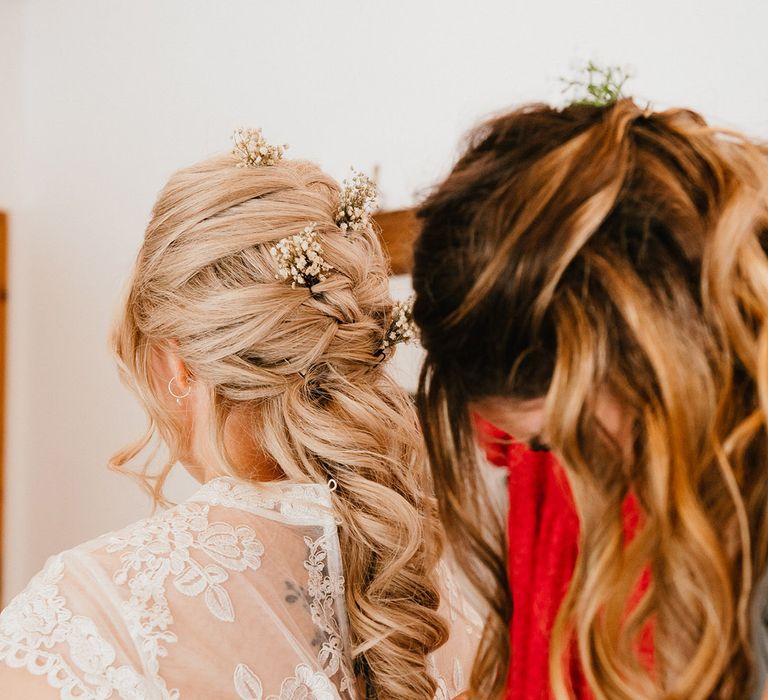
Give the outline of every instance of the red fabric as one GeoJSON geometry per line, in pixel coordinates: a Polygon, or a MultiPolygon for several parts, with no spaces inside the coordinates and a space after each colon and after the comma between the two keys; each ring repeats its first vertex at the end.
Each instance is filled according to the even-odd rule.
{"type": "MultiPolygon", "coordinates": [[[[549,646],[552,627],[571,578],[578,553],[579,522],[568,484],[562,469],[549,452],[533,452],[525,446],[510,440],[508,436],[488,423],[478,420],[484,448],[490,462],[508,468],[509,512],[509,579],[513,602],[513,613],[510,627],[511,655],[506,698],[510,700],[548,700],[552,697],[549,680],[549,646]]],[[[571,681],[575,697],[580,700],[592,699],[577,660],[573,659],[571,681]]],[[[625,504],[624,513],[627,536],[631,538],[638,525],[639,513],[635,500],[630,497],[625,504]]]]}

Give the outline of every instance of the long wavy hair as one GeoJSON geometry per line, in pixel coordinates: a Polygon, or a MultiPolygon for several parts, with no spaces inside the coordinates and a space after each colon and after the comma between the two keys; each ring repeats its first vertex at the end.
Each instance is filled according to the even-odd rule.
{"type": "Polygon", "coordinates": [[[748,611],[753,584],[765,570],[768,551],[768,446],[765,439],[768,410],[768,151],[741,135],[712,128],[698,115],[684,108],[654,113],[624,99],[606,107],[531,105],[487,122],[472,135],[464,156],[419,211],[424,226],[415,251],[415,316],[427,354],[418,401],[442,516],[450,542],[468,574],[490,604],[491,614],[471,682],[477,698],[501,698],[510,652],[507,628],[513,610],[506,575],[504,523],[487,521],[489,496],[478,467],[469,405],[484,397],[545,398],[545,436],[566,470],[581,521],[580,556],[553,632],[550,669],[556,698],[569,698],[566,665],[574,650],[597,698],[615,700],[745,698],[752,685],[748,611]],[[603,392],[616,399],[633,421],[628,458],[595,418],[596,401],[603,392]],[[640,529],[632,539],[625,535],[621,506],[632,492],[642,510],[640,529]],[[654,645],[651,661],[638,650],[649,634],[654,645]]]}
{"type": "Polygon", "coordinates": [[[432,699],[436,688],[428,670],[427,655],[446,639],[446,626],[436,612],[439,596],[433,574],[436,538],[425,489],[423,445],[411,399],[386,374],[378,352],[391,317],[387,267],[376,232],[370,228],[345,236],[334,222],[339,200],[339,185],[312,163],[289,160],[271,166],[238,168],[234,156],[220,156],[184,169],[172,176],[155,204],[112,341],[122,373],[145,407],[150,421],[145,436],[113,457],[113,468],[133,473],[160,503],[166,475],[185,449],[184,427],[164,408],[152,370],[152,347],[171,347],[209,397],[212,417],[207,434],[218,472],[248,479],[254,475],[230,462],[224,438],[225,427],[235,408],[252,416],[252,438],[291,480],[324,484],[336,480],[333,502],[340,524],[347,604],[356,669],[363,680],[368,698],[432,699]],[[313,221],[333,273],[309,290],[278,279],[278,265],[269,251],[279,239],[298,233],[313,221]],[[150,460],[132,471],[128,468],[157,435],[169,456],[157,474],[150,460]]]}

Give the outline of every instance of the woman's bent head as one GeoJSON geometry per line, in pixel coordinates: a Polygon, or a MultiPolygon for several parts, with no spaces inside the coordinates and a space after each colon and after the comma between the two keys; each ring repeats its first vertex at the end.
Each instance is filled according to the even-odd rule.
{"type": "Polygon", "coordinates": [[[574,642],[586,675],[599,698],[745,698],[750,682],[747,609],[753,581],[765,568],[768,549],[766,419],[768,412],[768,259],[768,157],[764,148],[737,134],[715,130],[689,110],[650,112],[625,99],[608,106],[528,107],[492,120],[478,130],[456,168],[420,210],[424,226],[415,254],[415,317],[428,353],[419,399],[442,513],[455,549],[495,610],[473,678],[481,697],[497,697],[503,685],[508,653],[506,627],[511,610],[502,545],[503,527],[478,527],[486,498],[476,464],[470,415],[473,406],[510,417],[510,425],[524,425],[520,438],[546,442],[565,464],[582,525],[579,563],[552,637],[552,674],[557,697],[568,697],[564,669],[574,642]],[[625,536],[621,505],[633,492],[643,511],[643,524],[631,541],[625,536]],[[655,643],[652,662],[638,653],[639,642],[650,633],[655,643]],[[639,585],[650,570],[650,586],[639,585]]]}

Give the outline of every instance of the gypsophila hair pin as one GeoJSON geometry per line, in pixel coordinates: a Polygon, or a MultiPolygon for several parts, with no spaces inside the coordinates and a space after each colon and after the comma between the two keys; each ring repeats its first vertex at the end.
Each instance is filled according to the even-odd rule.
{"type": "Polygon", "coordinates": [[[273,165],[282,159],[285,151],[288,147],[288,144],[278,145],[271,145],[264,139],[261,128],[250,129],[240,128],[235,131],[232,137],[234,144],[232,153],[240,159],[236,167],[253,167],[263,165],[273,165]]]}
{"type": "Polygon", "coordinates": [[[632,76],[628,69],[617,66],[601,66],[590,60],[584,67],[579,70],[576,77],[569,79],[561,78],[561,82],[564,84],[563,93],[571,93],[569,104],[603,107],[613,104],[625,96],[623,90],[626,83],[632,76]]]}
{"type": "Polygon", "coordinates": [[[277,260],[279,269],[276,279],[291,280],[291,285],[294,289],[298,286],[310,287],[326,279],[326,274],[335,268],[323,259],[323,250],[321,245],[317,240],[316,224],[312,223],[300,233],[280,239],[270,250],[271,255],[277,260]]]}
{"type": "Polygon", "coordinates": [[[352,169],[350,178],[344,180],[340,196],[339,206],[336,216],[336,223],[343,232],[360,230],[369,226],[371,215],[375,209],[377,202],[377,190],[376,185],[372,179],[366,175],[352,169]]]}
{"type": "Polygon", "coordinates": [[[409,342],[418,338],[417,328],[412,318],[413,298],[406,301],[397,301],[393,304],[390,324],[386,332],[380,348],[380,352],[385,352],[391,349],[396,344],[409,342]]]}

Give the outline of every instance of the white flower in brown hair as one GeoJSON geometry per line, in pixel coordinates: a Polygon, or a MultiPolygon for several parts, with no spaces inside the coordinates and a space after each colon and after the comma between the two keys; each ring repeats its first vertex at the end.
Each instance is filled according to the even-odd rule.
{"type": "Polygon", "coordinates": [[[336,216],[336,222],[340,229],[345,233],[349,230],[357,231],[368,227],[370,223],[370,217],[377,205],[377,189],[373,180],[366,175],[353,169],[351,177],[343,181],[343,187],[340,194],[339,206],[336,216]]]}
{"type": "Polygon", "coordinates": [[[316,224],[312,223],[300,233],[280,239],[270,250],[271,255],[277,260],[279,268],[277,278],[285,280],[291,279],[293,288],[300,286],[310,287],[326,279],[326,273],[334,269],[332,265],[328,264],[323,258],[323,250],[321,245],[317,240],[316,224]]]}
{"type": "Polygon", "coordinates": [[[236,167],[253,167],[263,165],[273,165],[283,158],[284,151],[288,148],[288,144],[278,145],[271,145],[264,139],[261,128],[251,129],[240,128],[235,131],[232,137],[234,144],[232,153],[241,160],[236,167]]]}
{"type": "Polygon", "coordinates": [[[418,331],[412,317],[413,300],[411,299],[404,302],[398,301],[393,304],[390,324],[382,342],[381,351],[385,351],[397,344],[412,341],[418,339],[418,331]]]}

